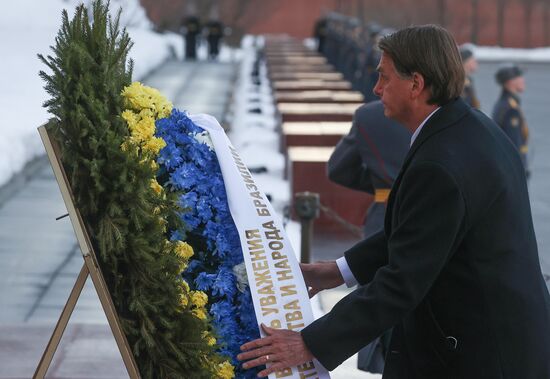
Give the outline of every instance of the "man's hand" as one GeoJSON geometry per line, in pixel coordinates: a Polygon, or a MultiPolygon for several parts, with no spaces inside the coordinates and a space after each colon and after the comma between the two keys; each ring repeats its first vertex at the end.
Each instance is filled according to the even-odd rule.
{"type": "Polygon", "coordinates": [[[237,356],[240,361],[249,360],[243,364],[243,368],[247,369],[261,365],[269,364],[269,367],[259,373],[257,377],[264,377],[274,372],[283,370],[284,368],[296,366],[311,361],[314,357],[305,344],[300,333],[291,330],[270,328],[262,324],[262,328],[267,335],[266,337],[255,340],[242,345],[241,348],[242,353],[237,356]]]}
{"type": "Polygon", "coordinates": [[[335,261],[323,261],[310,264],[305,264],[301,263],[300,266],[304,279],[305,283],[308,288],[308,292],[310,298],[322,290],[334,288],[344,283],[344,280],[335,261]]]}

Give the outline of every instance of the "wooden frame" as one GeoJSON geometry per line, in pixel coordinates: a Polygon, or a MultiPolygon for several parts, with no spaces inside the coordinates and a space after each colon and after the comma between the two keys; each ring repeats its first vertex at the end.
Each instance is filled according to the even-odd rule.
{"type": "Polygon", "coordinates": [[[61,161],[60,151],[55,141],[51,136],[46,125],[42,125],[38,129],[58,184],[85,262],[82,268],[55,328],[36,370],[33,378],[38,379],[44,378],[76,304],[88,276],[90,275],[99,298],[130,378],[135,379],[141,378],[138,368],[123,330],[111,297],[100,269],[91,241],[80,213],[74,203],[74,198],[61,161]]]}

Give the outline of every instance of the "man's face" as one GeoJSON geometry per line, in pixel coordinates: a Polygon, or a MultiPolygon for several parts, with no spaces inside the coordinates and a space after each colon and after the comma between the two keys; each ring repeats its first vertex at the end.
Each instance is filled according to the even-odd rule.
{"type": "Polygon", "coordinates": [[[508,90],[513,93],[523,93],[525,89],[525,81],[523,76],[518,76],[518,77],[508,80],[505,85],[508,90]]]}
{"type": "Polygon", "coordinates": [[[392,59],[383,52],[377,70],[379,73],[379,78],[373,90],[374,94],[380,98],[384,106],[384,113],[386,117],[394,119],[403,122],[410,109],[411,101],[410,92],[412,88],[412,80],[410,79],[401,77],[396,70],[392,59]]]}
{"type": "Polygon", "coordinates": [[[468,58],[463,64],[465,72],[468,75],[470,75],[477,71],[478,65],[478,63],[476,59],[472,56],[473,57],[468,58]]]}

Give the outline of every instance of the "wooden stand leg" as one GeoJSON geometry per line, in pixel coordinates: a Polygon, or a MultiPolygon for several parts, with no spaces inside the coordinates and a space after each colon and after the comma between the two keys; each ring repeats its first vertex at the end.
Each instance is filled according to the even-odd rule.
{"type": "Polygon", "coordinates": [[[86,263],[84,263],[69,297],[58,321],[55,328],[33,377],[33,379],[42,379],[45,377],[57,348],[80,295],[89,273],[86,263]]]}
{"type": "Polygon", "coordinates": [[[84,265],[80,273],[45,351],[35,373],[33,378],[43,379],[46,374],[53,357],[88,275],[90,276],[110,326],[112,332],[129,375],[131,379],[140,379],[141,377],[136,363],[111,297],[99,266],[94,249],[83,220],[78,210],[75,206],[69,183],[61,161],[59,147],[51,136],[45,124],[38,129],[42,139],[69,215],[84,259],[84,265]]]}
{"type": "Polygon", "coordinates": [[[83,257],[90,271],[90,275],[108,321],[112,332],[119,349],[121,356],[131,379],[140,379],[141,377],[135,361],[119,321],[118,320],[114,305],[106,284],[99,270],[99,265],[94,256],[90,255],[83,257]]]}

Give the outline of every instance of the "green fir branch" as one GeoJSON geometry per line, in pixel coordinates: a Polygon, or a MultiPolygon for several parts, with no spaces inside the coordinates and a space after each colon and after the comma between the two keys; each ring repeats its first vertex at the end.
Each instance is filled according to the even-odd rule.
{"type": "Polygon", "coordinates": [[[159,220],[166,220],[170,229],[175,230],[179,225],[176,195],[169,193],[161,198],[150,188],[150,180],[155,174],[152,169],[121,149],[122,143],[128,135],[128,127],[120,116],[124,106],[121,95],[123,88],[131,83],[133,64],[128,55],[132,42],[126,30],[120,28],[120,10],[113,19],[109,16],[108,5],[101,0],[94,0],[90,20],[85,6],[78,6],[72,20],[66,11],[61,12],[62,25],[56,36],[50,55],[38,57],[47,68],[38,75],[46,82],[44,87],[50,98],[44,104],[52,116],[49,125],[61,149],[62,159],[74,196],[76,204],[84,219],[121,323],[143,378],[215,378],[217,365],[223,361],[201,336],[209,327],[206,321],[199,319],[191,313],[191,307],[181,305],[179,259],[166,245],[166,227],[159,220]]]}

